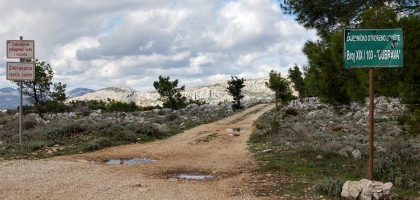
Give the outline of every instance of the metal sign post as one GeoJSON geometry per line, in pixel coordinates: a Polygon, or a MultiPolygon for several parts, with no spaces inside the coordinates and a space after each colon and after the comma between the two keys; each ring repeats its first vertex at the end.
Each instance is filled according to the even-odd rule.
{"type": "Polygon", "coordinates": [[[6,57],[10,59],[10,58],[14,59],[16,58],[20,59],[20,62],[7,62],[6,71],[6,79],[8,80],[19,81],[20,98],[19,115],[19,143],[22,144],[22,134],[23,126],[22,128],[23,108],[23,96],[22,92],[23,88],[23,81],[34,81],[35,77],[35,63],[31,62],[24,62],[24,58],[34,58],[35,50],[35,45],[33,40],[23,40],[23,36],[20,36],[20,40],[6,40],[6,57]]]}
{"type": "Polygon", "coordinates": [[[373,175],[374,169],[374,147],[373,143],[374,141],[374,68],[370,68],[370,72],[369,95],[369,180],[374,180],[374,173],[373,175]]]}
{"type": "MultiPolygon", "coordinates": [[[[19,143],[22,144],[22,140],[23,124],[23,107],[22,109],[23,103],[23,99],[22,101],[23,97],[21,96],[23,96],[22,92],[23,88],[22,79],[20,82],[19,80],[20,90],[19,88],[20,94],[20,99],[19,114],[20,112],[19,117],[19,143]]],[[[20,40],[22,41],[23,40],[23,36],[20,36],[20,40]]],[[[23,59],[20,59],[20,62],[23,62],[23,59]]]]}
{"type": "MultiPolygon", "coordinates": [[[[21,96],[23,96],[22,92],[23,88],[23,84],[22,81],[23,80],[19,81],[20,89],[20,99],[19,114],[20,112],[19,117],[19,136],[20,142],[18,143],[22,144],[22,140],[23,124],[23,99],[22,101],[23,97],[21,96]]],[[[23,40],[23,36],[20,36],[20,40],[23,40]]],[[[23,62],[23,59],[20,59],[20,62],[23,62]]]]}
{"type": "Polygon", "coordinates": [[[344,61],[344,68],[370,68],[369,82],[369,180],[374,180],[374,147],[373,143],[374,139],[374,68],[383,67],[403,67],[403,36],[402,29],[344,29],[344,49],[343,53],[344,61]]]}

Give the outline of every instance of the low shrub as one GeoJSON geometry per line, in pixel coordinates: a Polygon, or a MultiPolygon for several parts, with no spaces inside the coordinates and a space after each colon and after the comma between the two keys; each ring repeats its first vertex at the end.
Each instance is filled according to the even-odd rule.
{"type": "Polygon", "coordinates": [[[93,140],[89,143],[82,149],[85,151],[93,151],[101,149],[105,147],[112,146],[112,142],[111,140],[107,138],[102,137],[93,140]]]}
{"type": "Polygon", "coordinates": [[[328,178],[323,181],[319,183],[315,186],[315,190],[319,192],[327,195],[333,197],[340,197],[342,189],[343,184],[344,186],[345,181],[339,178],[338,179],[328,178]]]}
{"type": "Polygon", "coordinates": [[[58,127],[53,127],[55,128],[50,128],[45,130],[45,135],[47,140],[58,140],[62,138],[63,136],[63,129],[58,127]]]}
{"type": "Polygon", "coordinates": [[[4,133],[4,135],[12,136],[14,134],[19,133],[19,118],[12,118],[9,120],[3,125],[3,129],[2,130],[4,133]]]}
{"type": "Polygon", "coordinates": [[[51,127],[45,128],[44,133],[46,139],[55,141],[56,140],[60,140],[66,137],[71,137],[77,134],[84,133],[89,128],[85,125],[77,122],[72,122],[74,123],[64,124],[65,125],[58,124],[54,125],[51,127]]]}
{"type": "Polygon", "coordinates": [[[31,118],[26,118],[24,119],[22,124],[22,128],[25,130],[35,129],[38,124],[38,123],[34,117],[29,117],[31,118]]]}
{"type": "Polygon", "coordinates": [[[245,108],[241,105],[239,105],[235,103],[233,104],[232,105],[232,109],[235,110],[239,110],[245,108]]]}
{"type": "Polygon", "coordinates": [[[124,130],[123,127],[117,124],[112,124],[110,127],[102,131],[101,130],[101,135],[107,137],[113,137],[117,136],[124,130]]]}
{"type": "Polygon", "coordinates": [[[91,132],[99,131],[99,132],[104,130],[110,127],[113,123],[91,123],[93,124],[89,124],[87,128],[87,130],[89,130],[91,132]]]}
{"type": "Polygon", "coordinates": [[[420,189],[420,184],[418,184],[420,177],[420,173],[417,167],[419,165],[420,161],[419,153],[420,149],[412,148],[414,144],[412,144],[408,141],[396,140],[390,143],[386,146],[387,152],[378,152],[375,156],[374,165],[375,169],[375,176],[379,180],[386,182],[393,182],[396,186],[407,189],[418,190],[420,189]]]}
{"type": "Polygon", "coordinates": [[[149,124],[142,124],[138,126],[135,130],[136,133],[145,135],[149,136],[153,136],[154,132],[154,129],[153,125],[149,124]]]}
{"type": "Polygon", "coordinates": [[[75,135],[73,134],[77,134],[85,132],[87,130],[88,130],[87,126],[78,122],[73,122],[75,123],[71,123],[66,126],[63,127],[64,130],[67,130],[67,132],[66,136],[69,137],[75,135]]]}
{"type": "MultiPolygon", "coordinates": [[[[0,125],[4,125],[5,124],[9,121],[10,116],[8,116],[4,114],[5,115],[1,115],[0,118],[0,125]]],[[[2,113],[1,111],[0,113],[2,113]]]]}
{"type": "Polygon", "coordinates": [[[170,114],[166,116],[166,121],[173,121],[179,118],[179,116],[173,113],[174,114],[170,114]]]}
{"type": "Polygon", "coordinates": [[[129,142],[136,142],[138,137],[137,138],[137,134],[134,131],[130,130],[125,130],[124,133],[123,140],[129,142]]]}
{"type": "Polygon", "coordinates": [[[285,113],[289,115],[295,116],[299,115],[298,114],[297,110],[293,108],[290,108],[286,110],[285,109],[285,113]]]}
{"type": "Polygon", "coordinates": [[[45,145],[46,147],[46,143],[42,141],[27,141],[29,142],[24,142],[21,148],[23,152],[31,152],[36,151],[42,149],[45,145]]]}

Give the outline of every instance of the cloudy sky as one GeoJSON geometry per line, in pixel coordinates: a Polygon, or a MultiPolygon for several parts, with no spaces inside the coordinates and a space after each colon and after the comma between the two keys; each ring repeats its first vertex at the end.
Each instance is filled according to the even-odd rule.
{"type": "Polygon", "coordinates": [[[303,43],[308,40],[316,40],[315,31],[305,29],[294,21],[291,16],[284,16],[276,0],[97,0],[12,0],[0,0],[0,39],[5,47],[0,48],[0,87],[17,87],[6,80],[6,62],[18,62],[15,60],[6,58],[6,40],[18,40],[20,35],[25,40],[35,40],[35,57],[50,64],[55,73],[53,81],[67,84],[67,91],[80,87],[96,89],[119,85],[126,86],[139,91],[153,91],[153,81],[158,80],[159,75],[179,80],[179,86],[193,87],[220,80],[229,80],[232,75],[247,79],[251,79],[265,77],[273,69],[284,74],[296,64],[301,67],[308,62],[302,51],[303,43]]]}

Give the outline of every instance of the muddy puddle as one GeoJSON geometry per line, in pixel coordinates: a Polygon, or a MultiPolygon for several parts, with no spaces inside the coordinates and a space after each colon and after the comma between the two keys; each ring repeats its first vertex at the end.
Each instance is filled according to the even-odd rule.
{"type": "Polygon", "coordinates": [[[226,131],[231,132],[245,132],[249,130],[246,128],[227,128],[226,131]]]}
{"type": "Polygon", "coordinates": [[[100,164],[113,165],[128,164],[126,165],[137,164],[141,164],[157,162],[157,160],[155,160],[147,158],[135,158],[131,159],[113,159],[102,161],[90,161],[90,163],[95,164],[100,164]]]}
{"type": "Polygon", "coordinates": [[[215,177],[214,175],[210,175],[198,174],[192,173],[194,174],[180,174],[175,176],[175,178],[177,178],[181,180],[207,180],[214,179],[215,177]]]}

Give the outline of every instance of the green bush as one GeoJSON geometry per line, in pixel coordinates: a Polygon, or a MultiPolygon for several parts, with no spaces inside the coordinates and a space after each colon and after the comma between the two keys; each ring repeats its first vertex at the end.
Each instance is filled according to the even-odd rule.
{"type": "Polygon", "coordinates": [[[237,105],[239,104],[235,103],[233,104],[232,105],[232,109],[235,110],[239,110],[245,108],[241,105],[237,105]]]}
{"type": "Polygon", "coordinates": [[[274,117],[270,124],[271,133],[276,134],[274,133],[279,133],[280,131],[280,121],[276,118],[278,117],[274,117]]]}
{"type": "Polygon", "coordinates": [[[45,142],[39,141],[27,141],[29,142],[24,142],[22,147],[21,148],[23,152],[31,152],[36,151],[43,148],[45,146],[46,146],[45,142]]]}
{"type": "MultiPolygon", "coordinates": [[[[33,134],[32,131],[23,131],[22,134],[22,141],[25,142],[30,140],[33,134]]],[[[19,134],[14,134],[11,139],[11,142],[18,143],[20,142],[20,134],[18,133],[19,134]]]]}
{"type": "Polygon", "coordinates": [[[58,140],[62,138],[64,136],[63,129],[58,127],[55,127],[51,128],[45,130],[45,135],[47,140],[58,140]]]}
{"type": "Polygon", "coordinates": [[[59,140],[66,137],[70,137],[80,133],[86,132],[85,131],[88,129],[87,126],[77,122],[72,122],[74,123],[71,123],[63,125],[58,124],[53,127],[47,128],[45,131],[45,136],[47,140],[59,140]]]}
{"type": "Polygon", "coordinates": [[[409,120],[407,124],[408,124],[408,133],[411,135],[420,135],[420,110],[416,109],[413,113],[411,118],[409,120]]]}
{"type": "MultiPolygon", "coordinates": [[[[9,120],[10,116],[5,115],[1,115],[0,118],[0,125],[2,125],[6,124],[9,120]]],[[[1,111],[0,113],[2,113],[1,111]]]]}
{"type": "Polygon", "coordinates": [[[327,195],[333,197],[340,197],[342,189],[343,184],[344,186],[345,181],[339,178],[338,179],[328,178],[323,181],[319,183],[315,186],[315,190],[319,192],[327,195]]]}
{"type": "Polygon", "coordinates": [[[101,131],[101,135],[105,136],[106,137],[114,137],[118,135],[124,130],[123,127],[117,124],[112,124],[108,129],[101,131]]]}
{"type": "Polygon", "coordinates": [[[87,144],[83,149],[85,151],[92,151],[101,149],[105,147],[112,146],[112,141],[110,139],[101,137],[94,140],[87,144]]]}
{"type": "Polygon", "coordinates": [[[23,121],[22,128],[25,130],[33,129],[36,128],[36,127],[38,124],[35,118],[31,117],[29,118],[25,118],[23,121]]]}
{"type": "Polygon", "coordinates": [[[129,142],[136,142],[138,137],[137,138],[137,134],[134,131],[130,130],[125,130],[124,133],[123,140],[129,142]]]}
{"type": "Polygon", "coordinates": [[[112,126],[113,123],[92,123],[94,124],[89,124],[87,129],[91,132],[99,131],[103,131],[107,129],[112,126]]]}
{"type": "Polygon", "coordinates": [[[99,110],[97,109],[105,110],[106,108],[106,103],[104,101],[100,100],[99,101],[97,100],[92,100],[88,102],[88,108],[92,110],[99,110]]]}
{"type": "Polygon", "coordinates": [[[293,108],[288,108],[290,109],[285,110],[285,113],[289,115],[297,116],[298,114],[297,110],[293,108]]]}
{"type": "Polygon", "coordinates": [[[173,113],[174,114],[170,114],[165,117],[166,119],[166,121],[173,121],[179,118],[179,116],[178,115],[173,113]]]}
{"type": "Polygon", "coordinates": [[[64,134],[68,137],[73,136],[71,135],[82,133],[86,131],[87,130],[87,126],[83,124],[82,124],[79,122],[75,122],[68,124],[69,125],[63,127],[64,131],[67,131],[67,134],[64,134]]]}
{"type": "Polygon", "coordinates": [[[134,102],[127,103],[125,102],[121,102],[113,100],[110,102],[109,102],[106,108],[106,111],[109,112],[119,111],[122,112],[132,112],[136,111],[140,109],[134,102]]]}
{"type": "Polygon", "coordinates": [[[419,156],[420,152],[420,148],[413,148],[414,144],[412,144],[408,141],[396,140],[386,145],[387,153],[383,152],[378,152],[375,156],[374,165],[375,169],[375,177],[379,180],[385,182],[393,182],[397,186],[402,188],[416,190],[420,189],[420,172],[418,169],[420,157],[419,156]]]}
{"type": "Polygon", "coordinates": [[[154,130],[153,125],[149,124],[143,124],[139,126],[138,126],[135,131],[136,133],[145,135],[149,136],[153,136],[155,131],[154,130]]]}
{"type": "Polygon", "coordinates": [[[165,115],[165,111],[161,109],[159,111],[158,109],[157,115],[161,116],[165,115]]]}

